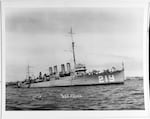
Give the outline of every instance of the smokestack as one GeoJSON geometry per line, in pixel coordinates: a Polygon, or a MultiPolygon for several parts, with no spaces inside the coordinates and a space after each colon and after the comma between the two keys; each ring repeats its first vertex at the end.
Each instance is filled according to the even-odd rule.
{"type": "Polygon", "coordinates": [[[49,72],[51,76],[53,73],[52,67],[49,67],[49,72]]]}
{"type": "Polygon", "coordinates": [[[61,64],[61,71],[64,75],[65,71],[65,65],[63,64],[61,64]]]}
{"type": "Polygon", "coordinates": [[[55,66],[54,67],[54,72],[55,74],[58,73],[57,65],[55,66]]]}
{"type": "Polygon", "coordinates": [[[69,74],[71,71],[71,67],[70,63],[67,63],[67,70],[69,74]]]}

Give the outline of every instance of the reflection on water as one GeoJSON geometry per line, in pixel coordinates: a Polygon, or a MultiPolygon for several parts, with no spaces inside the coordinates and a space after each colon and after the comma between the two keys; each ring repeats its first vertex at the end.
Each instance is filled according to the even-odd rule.
{"type": "Polygon", "coordinates": [[[64,87],[42,88],[28,88],[30,89],[22,88],[13,88],[7,87],[6,92],[6,110],[143,110],[144,108],[144,101],[143,84],[143,80],[127,80],[124,85],[106,85],[86,86],[64,87]]]}

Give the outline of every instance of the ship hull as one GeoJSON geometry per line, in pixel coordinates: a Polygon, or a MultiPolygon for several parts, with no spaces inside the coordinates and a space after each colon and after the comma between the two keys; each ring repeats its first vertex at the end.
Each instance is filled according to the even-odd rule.
{"type": "Polygon", "coordinates": [[[119,70],[117,71],[111,72],[109,73],[95,74],[90,75],[88,74],[80,76],[69,76],[56,78],[54,77],[49,80],[51,81],[46,81],[34,83],[32,83],[20,86],[23,87],[31,88],[38,87],[56,87],[73,86],[79,86],[96,85],[102,85],[119,84],[123,84],[124,82],[124,70],[119,70]]]}

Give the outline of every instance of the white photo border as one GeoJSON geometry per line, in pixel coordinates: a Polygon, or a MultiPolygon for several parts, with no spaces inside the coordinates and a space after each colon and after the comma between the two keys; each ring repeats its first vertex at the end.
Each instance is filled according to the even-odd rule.
{"type": "Polygon", "coordinates": [[[50,0],[43,2],[39,1],[35,2],[29,1],[31,2],[8,2],[2,1],[1,5],[2,9],[2,87],[2,119],[14,119],[12,118],[18,119],[22,118],[27,119],[34,118],[39,119],[44,118],[42,119],[55,118],[55,119],[62,118],[69,118],[67,119],[74,118],[117,118],[115,117],[122,118],[145,118],[150,117],[149,111],[150,113],[149,88],[149,62],[148,58],[149,50],[149,45],[148,32],[147,27],[149,23],[148,14],[148,1],[144,0],[133,0],[131,3],[131,0],[126,0],[122,2],[118,0],[109,0],[109,2],[105,2],[101,0],[70,0],[50,0]],[[6,52],[5,45],[6,47],[5,32],[5,9],[10,7],[13,8],[21,8],[26,7],[24,8],[49,7],[130,7],[143,7],[145,11],[144,12],[145,16],[144,17],[144,23],[143,30],[144,34],[143,41],[143,51],[144,69],[144,92],[145,110],[137,110],[139,111],[131,110],[110,111],[6,111],[6,89],[5,85],[6,73],[6,62],[5,58],[6,56],[6,52]]]}

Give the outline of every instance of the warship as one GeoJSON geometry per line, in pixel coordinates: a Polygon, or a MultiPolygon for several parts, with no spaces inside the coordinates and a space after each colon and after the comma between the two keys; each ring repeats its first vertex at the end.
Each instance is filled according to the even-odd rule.
{"type": "Polygon", "coordinates": [[[67,86],[80,86],[97,85],[101,85],[120,84],[124,84],[125,77],[124,74],[124,63],[122,63],[122,67],[121,69],[117,69],[114,67],[113,67],[109,70],[104,70],[101,72],[96,70],[92,72],[87,72],[87,69],[85,65],[80,63],[78,63],[76,62],[75,51],[75,43],[73,39],[73,33],[72,28],[71,28],[69,33],[71,37],[72,43],[72,49],[73,63],[74,65],[72,69],[71,67],[71,63],[66,63],[66,67],[65,68],[65,64],[61,64],[61,70],[59,73],[57,65],[53,66],[54,67],[49,67],[49,74],[46,74],[42,75],[42,72],[40,72],[38,77],[34,78],[31,77],[29,72],[29,65],[28,68],[28,75],[26,79],[22,81],[18,81],[17,84],[17,88],[24,88],[43,87],[48,87],[67,86]]]}

